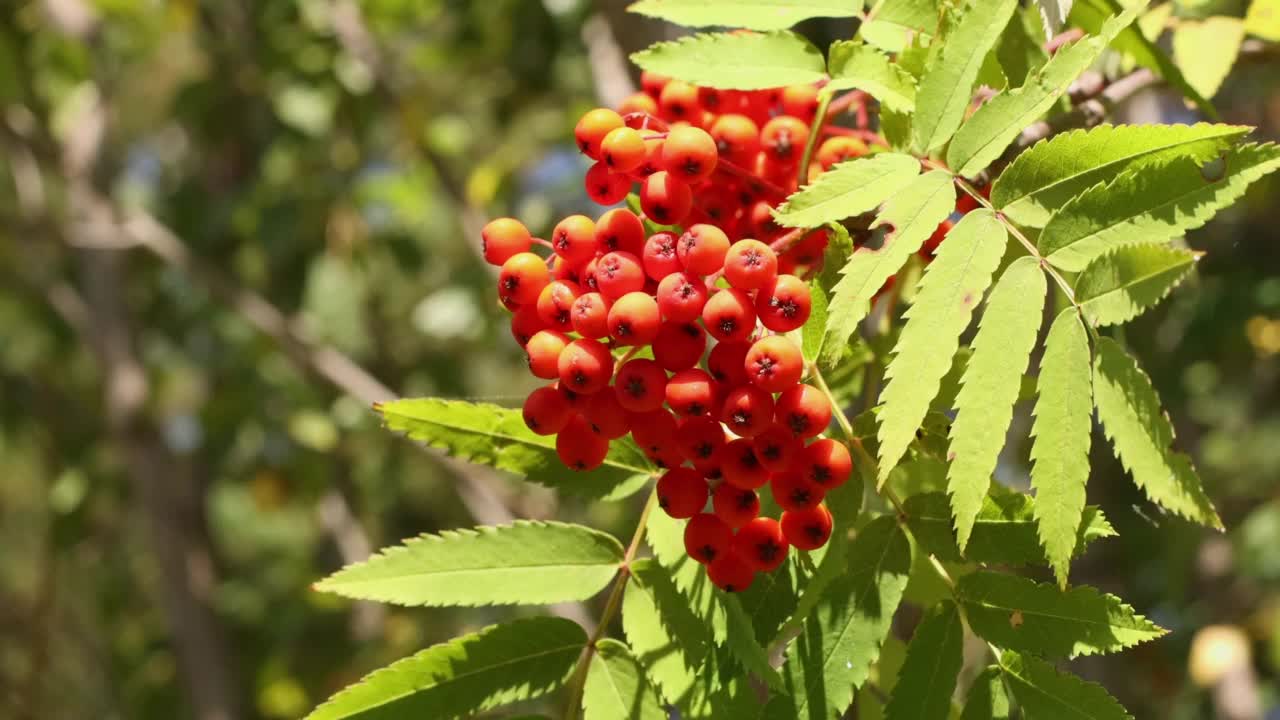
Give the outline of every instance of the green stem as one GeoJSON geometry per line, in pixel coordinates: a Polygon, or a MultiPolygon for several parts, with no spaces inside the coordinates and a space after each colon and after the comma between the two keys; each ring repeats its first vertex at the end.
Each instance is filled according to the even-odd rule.
{"type": "Polygon", "coordinates": [[[583,651],[570,682],[570,696],[563,720],[575,720],[578,708],[581,704],[591,657],[595,651],[597,642],[603,638],[613,620],[620,610],[624,591],[627,583],[631,576],[630,565],[635,558],[646,531],[648,518],[657,503],[656,485],[642,509],[636,529],[626,550],[615,580],[598,624],[583,651]]]}
{"type": "Polygon", "coordinates": [[[819,103],[815,116],[801,159],[797,180],[797,188],[807,185],[809,164],[818,141],[822,133],[822,128],[826,121],[833,94],[823,90],[819,95],[819,103]]]}

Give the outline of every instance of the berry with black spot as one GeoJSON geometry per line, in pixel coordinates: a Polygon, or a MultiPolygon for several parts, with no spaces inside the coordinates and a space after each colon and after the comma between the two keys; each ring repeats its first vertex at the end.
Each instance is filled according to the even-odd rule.
{"type": "Polygon", "coordinates": [[[599,292],[590,292],[578,296],[573,303],[570,310],[570,318],[573,330],[584,338],[599,339],[608,335],[608,327],[607,322],[608,312],[611,304],[599,292]]]}
{"type": "Polygon", "coordinates": [[[786,560],[789,545],[778,522],[774,519],[757,517],[746,522],[737,532],[734,539],[734,547],[753,567],[756,571],[773,572],[786,560]]]}
{"type": "Polygon", "coordinates": [[[482,246],[482,253],[485,260],[492,265],[501,266],[511,257],[516,254],[529,251],[532,243],[532,238],[527,228],[517,220],[510,218],[498,218],[485,225],[481,232],[482,246]]]}
{"type": "Polygon", "coordinates": [[[617,299],[609,309],[607,320],[609,335],[620,345],[629,345],[642,346],[651,344],[658,335],[661,324],[660,314],[656,300],[650,295],[644,292],[631,292],[617,299]]]}
{"type": "Polygon", "coordinates": [[[600,466],[608,453],[609,441],[603,436],[593,432],[588,421],[581,416],[574,416],[556,437],[556,450],[559,457],[566,467],[578,471],[590,470],[600,466]]]}
{"type": "Polygon", "coordinates": [[[709,297],[703,308],[702,319],[708,334],[722,342],[743,341],[751,337],[755,329],[757,319],[753,302],[749,294],[740,289],[721,289],[709,297]]]}
{"type": "Polygon", "coordinates": [[[714,412],[717,405],[719,387],[708,373],[698,368],[690,368],[674,373],[668,381],[665,389],[667,405],[680,417],[707,415],[714,412]]]}
{"type": "MultiPolygon", "coordinates": [[[[803,447],[803,440],[797,437],[788,429],[775,423],[763,432],[753,438],[753,446],[762,465],[771,472],[775,473],[790,470],[793,464],[798,458],[803,447]]],[[[775,416],[778,409],[775,403],[775,416]]]]}
{"type": "Polygon", "coordinates": [[[785,389],[779,396],[775,405],[775,418],[777,425],[783,427],[799,438],[810,438],[816,436],[825,430],[831,421],[832,413],[831,405],[819,390],[809,385],[798,384],[785,389]]]}
{"type": "Polygon", "coordinates": [[[819,504],[825,497],[825,490],[797,472],[783,472],[774,474],[770,477],[770,489],[775,501],[783,510],[790,510],[811,508],[819,504]]]}
{"type": "Polygon", "coordinates": [[[582,394],[591,394],[599,391],[605,387],[613,373],[614,361],[607,347],[598,341],[591,339],[578,339],[570,343],[559,355],[557,367],[560,382],[570,389],[582,394]]]}
{"type": "Polygon", "coordinates": [[[760,510],[760,498],[754,490],[739,487],[727,482],[721,482],[712,493],[712,504],[714,514],[719,517],[728,525],[736,530],[758,517],[760,510]]]}
{"type": "Polygon", "coordinates": [[[552,435],[560,432],[568,423],[574,413],[566,396],[553,386],[544,386],[533,391],[526,399],[522,408],[522,418],[529,429],[540,435],[552,435]]]}
{"type": "Polygon", "coordinates": [[[718,587],[726,592],[734,593],[746,591],[753,582],[754,574],[751,563],[738,552],[731,549],[722,553],[709,563],[707,571],[709,579],[718,587]]]}
{"type": "Polygon", "coordinates": [[[686,182],[664,171],[660,170],[649,175],[644,179],[639,195],[642,210],[648,218],[661,225],[676,225],[681,223],[689,213],[692,207],[692,190],[686,182]]]}
{"type": "Polygon", "coordinates": [[[743,364],[749,379],[753,384],[770,393],[780,392],[797,383],[803,374],[804,362],[799,348],[788,338],[776,334],[759,339],[750,347],[743,364]]]}
{"type": "Polygon", "coordinates": [[[550,274],[545,262],[541,257],[529,252],[522,252],[513,255],[504,262],[499,273],[498,282],[499,298],[507,305],[513,304],[517,306],[534,303],[544,287],[550,282],[550,274]]]}
{"type": "Polygon", "coordinates": [[[734,433],[745,438],[751,438],[763,432],[773,424],[774,401],[771,395],[758,387],[749,384],[728,390],[720,410],[720,420],[734,433]]]}
{"type": "Polygon", "coordinates": [[[737,438],[726,443],[719,454],[720,468],[725,480],[733,485],[747,489],[756,489],[768,483],[770,472],[763,467],[755,453],[752,441],[746,438],[737,438]]]}
{"type": "Polygon", "coordinates": [[[660,328],[657,336],[652,343],[652,349],[655,360],[668,371],[679,371],[694,367],[702,357],[706,347],[706,335],[701,326],[691,322],[664,322],[660,328]]]}
{"type": "Polygon", "coordinates": [[[797,461],[797,469],[810,481],[826,489],[835,488],[847,481],[852,474],[852,461],[848,448],[841,442],[828,438],[824,438],[815,441],[802,450],[797,461]]]}
{"type": "Polygon", "coordinates": [[[713,514],[702,512],[691,517],[686,525],[683,535],[684,543],[687,554],[698,562],[705,564],[709,563],[728,550],[732,542],[732,532],[728,525],[713,514]]]}
{"type": "Polygon", "coordinates": [[[624,125],[622,117],[611,109],[597,108],[586,113],[579,119],[574,132],[576,142],[580,152],[597,161],[600,157],[600,150],[602,141],[611,131],[624,125]]]}
{"type": "Polygon", "coordinates": [[[668,380],[666,372],[653,360],[645,358],[635,358],[624,363],[619,369],[614,382],[614,390],[619,402],[624,408],[633,413],[647,413],[660,409],[665,400],[666,387],[668,380]]]}
{"type": "Polygon", "coordinates": [[[709,492],[706,480],[696,471],[690,468],[678,467],[669,470],[657,481],[656,489],[659,506],[671,517],[679,519],[691,518],[701,512],[706,504],[709,492]]]}
{"type": "Polygon", "coordinates": [[[764,327],[775,332],[785,333],[802,327],[809,318],[811,310],[811,296],[808,284],[796,276],[788,274],[781,274],[760,288],[756,295],[756,312],[764,327]]]}
{"type": "Polygon", "coordinates": [[[831,514],[823,504],[812,508],[798,510],[784,511],[781,517],[781,527],[788,544],[800,550],[813,550],[824,546],[831,536],[833,524],[831,514]]]}
{"type": "Polygon", "coordinates": [[[546,379],[554,379],[559,377],[558,365],[560,356],[571,341],[567,335],[555,330],[541,330],[534,334],[525,347],[527,364],[532,374],[536,377],[546,379]]]}
{"type": "Polygon", "coordinates": [[[699,318],[708,298],[708,291],[702,279],[686,272],[674,272],[662,278],[658,284],[657,298],[663,317],[669,321],[684,322],[692,322],[699,318]]]}
{"type": "Polygon", "coordinates": [[[734,244],[729,248],[724,261],[724,277],[733,287],[743,290],[753,290],[764,287],[774,280],[777,275],[777,256],[769,246],[757,240],[745,239],[734,244]]]}

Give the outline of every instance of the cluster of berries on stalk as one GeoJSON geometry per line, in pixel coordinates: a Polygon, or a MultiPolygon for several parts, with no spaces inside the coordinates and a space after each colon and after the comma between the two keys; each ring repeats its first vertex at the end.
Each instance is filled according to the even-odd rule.
{"type": "MultiPolygon", "coordinates": [[[[620,110],[594,109],[582,116],[574,132],[578,148],[595,163],[584,176],[588,196],[602,205],[618,205],[637,185],[641,215],[619,206],[594,219],[574,214],[557,223],[549,240],[535,239],[520,221],[502,217],[483,229],[484,259],[499,267],[499,299],[513,314],[511,332],[526,352],[531,373],[552,382],[530,394],[523,407],[523,420],[536,434],[556,435],[556,452],[567,467],[586,471],[604,463],[611,441],[630,433],[640,449],[665,471],[657,483],[658,504],[670,517],[688,520],[683,537],[688,555],[706,566],[711,581],[729,592],[747,589],[756,573],[777,570],[791,549],[815,550],[828,542],[833,526],[824,495],[850,478],[853,466],[847,446],[822,435],[832,420],[831,402],[815,387],[801,382],[806,367],[800,349],[786,334],[803,326],[810,316],[810,287],[800,276],[820,264],[827,241],[826,231],[789,231],[774,224],[772,211],[797,187],[801,159],[818,106],[818,87],[800,86],[757,92],[716,91],[645,73],[642,92],[626,100],[620,110]],[[761,516],[761,490],[766,487],[781,512],[779,519],[761,516]],[[531,252],[535,244],[550,247],[550,258],[531,252]]],[[[861,138],[836,133],[819,145],[807,178],[869,151],[861,138]]]]}

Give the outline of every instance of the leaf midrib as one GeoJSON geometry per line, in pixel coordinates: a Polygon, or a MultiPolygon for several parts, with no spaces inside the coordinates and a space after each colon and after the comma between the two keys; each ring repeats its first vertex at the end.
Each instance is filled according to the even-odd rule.
{"type": "Polygon", "coordinates": [[[384,577],[360,578],[338,582],[327,581],[317,584],[317,588],[381,583],[420,578],[475,573],[501,571],[524,572],[536,570],[544,571],[559,568],[617,568],[621,562],[616,560],[608,563],[599,562],[559,563],[496,566],[488,567],[480,566],[469,568],[457,568],[434,571],[411,572],[384,577]]]}
{"type": "Polygon", "coordinates": [[[1091,304],[1100,302],[1113,295],[1135,287],[1164,275],[1186,270],[1196,262],[1194,256],[1185,256],[1179,264],[1168,266],[1133,278],[1127,282],[1107,288],[1100,293],[1079,300],[1081,307],[1087,307],[1091,304]]]}

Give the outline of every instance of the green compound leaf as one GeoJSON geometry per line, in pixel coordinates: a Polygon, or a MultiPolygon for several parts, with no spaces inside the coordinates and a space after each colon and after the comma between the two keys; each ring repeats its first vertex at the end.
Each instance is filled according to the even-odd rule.
{"type": "Polygon", "coordinates": [[[919,154],[925,154],[947,142],[960,126],[970,102],[973,88],[984,60],[994,46],[1017,6],[1016,0],[985,0],[970,4],[946,38],[938,56],[926,70],[920,82],[916,100],[916,111],[912,119],[912,149],[919,154]]]}
{"type": "Polygon", "coordinates": [[[1132,720],[1132,716],[1098,684],[1085,681],[1073,675],[1059,672],[1049,664],[1034,657],[1007,651],[1001,655],[1002,674],[1012,694],[1017,700],[1026,720],[1132,720]]]}
{"type": "Polygon", "coordinates": [[[699,714],[706,699],[699,691],[699,669],[714,653],[714,644],[707,628],[690,609],[667,570],[651,560],[638,560],[631,565],[632,579],[625,588],[622,611],[623,631],[634,654],[665,699],[687,712],[699,714]]]}
{"type": "MultiPolygon", "coordinates": [[[[810,280],[811,307],[809,319],[801,330],[802,340],[802,355],[807,363],[815,363],[824,353],[825,333],[829,312],[828,308],[830,295],[839,278],[839,271],[847,262],[853,251],[852,239],[846,228],[834,222],[827,229],[829,241],[823,258],[822,271],[810,280]]],[[[834,369],[827,365],[823,370],[834,369]]]]}
{"type": "Polygon", "coordinates": [[[1005,251],[1007,231],[991,210],[982,209],[969,212],[951,230],[926,269],[913,304],[905,314],[906,321],[885,374],[887,383],[881,396],[883,406],[878,433],[881,485],[916,435],[944,376],[950,368],[962,333],[986,290],[1005,251]]]}
{"type": "Polygon", "coordinates": [[[792,195],[775,212],[775,221],[783,227],[815,228],[872,211],[919,176],[920,166],[918,159],[908,155],[896,153],[881,153],[838,164],[815,181],[792,195]]]}
{"type": "Polygon", "coordinates": [[[1010,720],[1012,713],[1010,702],[1002,678],[1001,668],[997,666],[988,666],[975,680],[970,688],[965,706],[960,720],[1010,720]]]}
{"type": "Polygon", "coordinates": [[[574,494],[611,500],[621,499],[642,488],[653,472],[653,467],[631,441],[614,441],[603,465],[591,471],[577,472],[568,470],[556,454],[554,436],[540,436],[529,430],[522,420],[521,411],[488,404],[427,398],[391,401],[375,406],[389,429],[406,434],[409,438],[443,450],[457,459],[493,467],[520,475],[533,482],[574,494]]]}
{"type": "Polygon", "coordinates": [[[316,584],[314,589],[347,597],[405,605],[474,606],[497,604],[544,604],[587,599],[603,588],[616,573],[623,557],[623,548],[614,537],[586,527],[554,522],[518,521],[513,525],[444,532],[439,535],[424,535],[384,550],[367,561],[346,567],[316,584]]]}
{"type": "Polygon", "coordinates": [[[1246,126],[1201,123],[1193,125],[1104,125],[1088,130],[1077,130],[1056,135],[1023,151],[996,180],[991,191],[991,203],[1014,221],[1024,226],[1043,227],[1054,212],[1068,201],[1098,183],[1111,181],[1124,171],[1165,163],[1176,158],[1185,158],[1198,164],[1214,160],[1251,130],[1246,126]]]}
{"type": "Polygon", "coordinates": [[[570,620],[551,617],[534,617],[494,626],[429,648],[372,673],[338,693],[307,716],[307,720],[398,720],[409,716],[420,720],[451,720],[514,702],[545,696],[563,686],[573,672],[588,638],[582,628],[570,620]]]}
{"type": "Polygon", "coordinates": [[[1085,314],[1094,325],[1111,325],[1127,322],[1158,303],[1191,272],[1200,254],[1186,250],[1158,244],[1126,245],[1099,256],[1089,263],[1076,279],[1075,295],[1085,314]]]}
{"type": "Polygon", "coordinates": [[[1013,90],[999,93],[973,113],[956,134],[948,149],[947,164],[958,173],[968,176],[974,175],[999,157],[1020,132],[1048,111],[1080,73],[1089,67],[1112,39],[1135,18],[1137,10],[1132,8],[1106,22],[1100,33],[1062,48],[1022,86],[1013,90]]]}
{"type": "Polygon", "coordinates": [[[865,91],[889,109],[899,112],[910,112],[915,109],[916,93],[916,82],[912,75],[879,50],[856,40],[833,42],[828,53],[828,72],[832,79],[825,87],[825,91],[836,91],[856,88],[865,91]]]}
{"type": "Polygon", "coordinates": [[[1047,286],[1045,277],[1035,258],[1025,256],[1013,262],[1004,272],[993,288],[973,342],[973,352],[966,366],[956,400],[957,415],[950,432],[948,484],[960,548],[966,547],[974,523],[987,496],[988,487],[1012,417],[1021,382],[1039,331],[1047,286]]]}
{"type": "Polygon", "coordinates": [[[1148,377],[1122,348],[1110,338],[1101,338],[1096,345],[1093,373],[1094,397],[1099,419],[1121,462],[1150,500],[1178,515],[1213,528],[1222,529],[1222,524],[1203,488],[1189,457],[1170,448],[1175,437],[1172,424],[1161,409],[1159,399],[1148,377]]]}
{"type": "Polygon", "coordinates": [[[820,18],[853,17],[862,11],[860,0],[639,0],[628,7],[628,11],[690,27],[727,26],[762,31],[786,29],[806,19],[820,18]]]}
{"type": "Polygon", "coordinates": [[[964,631],[956,604],[945,601],[933,609],[918,626],[907,648],[907,653],[884,713],[885,720],[915,720],[925,718],[945,718],[949,716],[952,696],[963,661],[963,643],[964,631]]]}
{"type": "Polygon", "coordinates": [[[1212,98],[1225,80],[1235,62],[1245,35],[1244,21],[1237,17],[1214,16],[1202,20],[1180,19],[1173,32],[1172,41],[1174,59],[1183,73],[1188,84],[1205,98],[1212,98]]]}
{"type": "Polygon", "coordinates": [[[1064,592],[1053,585],[1036,583],[1029,579],[1005,573],[978,571],[960,579],[957,584],[956,598],[963,605],[971,630],[999,647],[1051,657],[1065,656],[1072,657],[1113,652],[1161,637],[1167,632],[1136,613],[1118,598],[1084,585],[1064,592]]]}
{"type": "Polygon", "coordinates": [[[940,171],[932,171],[914,179],[887,199],[872,228],[888,227],[881,249],[862,247],[855,250],[841,272],[841,278],[834,287],[829,305],[823,363],[828,365],[838,360],[840,352],[856,329],[858,324],[869,312],[871,300],[889,278],[897,272],[954,209],[955,191],[950,174],[940,171]]]}
{"type": "Polygon", "coordinates": [[[912,37],[930,38],[936,33],[939,16],[938,0],[878,0],[867,15],[867,21],[859,28],[859,34],[871,44],[889,53],[900,53],[907,48],[912,37]]]}
{"type": "MultiPolygon", "coordinates": [[[[969,542],[964,553],[960,552],[952,526],[952,518],[947,496],[941,492],[916,494],[904,501],[908,524],[923,549],[945,562],[973,562],[1014,566],[1031,565],[1048,565],[1049,561],[1038,540],[1036,514],[1038,505],[1029,495],[1007,491],[987,495],[975,520],[969,542]]],[[[1072,555],[1080,555],[1093,540],[1117,535],[1098,508],[1087,506],[1073,535],[1072,555]]]]}
{"type": "Polygon", "coordinates": [[[786,696],[774,696],[766,706],[763,717],[767,720],[791,720],[837,717],[851,704],[854,689],[866,681],[871,664],[876,661],[906,586],[911,566],[911,547],[905,533],[892,516],[883,516],[871,522],[860,532],[849,550],[847,572],[831,581],[813,611],[805,620],[802,632],[789,646],[782,672],[786,696]]]}
{"type": "Polygon", "coordinates": [[[596,649],[592,656],[586,679],[583,695],[584,720],[666,720],[667,715],[654,689],[644,674],[643,669],[624,644],[616,640],[606,638],[596,642],[596,649]]]}
{"type": "Polygon", "coordinates": [[[707,33],[655,44],[631,56],[632,61],[645,70],[676,78],[696,85],[725,89],[755,90],[798,84],[811,84],[825,77],[825,64],[821,52],[802,36],[788,31],[758,34],[707,33]]]}
{"type": "Polygon", "coordinates": [[[1233,148],[1217,159],[1201,162],[1193,158],[1180,158],[1123,173],[1108,184],[1096,185],[1070,201],[1051,217],[1038,240],[1041,252],[1055,267],[1078,273],[1092,259],[1107,250],[1122,246],[1166,241],[1204,224],[1221,209],[1235,202],[1252,182],[1280,167],[1280,147],[1273,144],[1247,144],[1233,148]]]}
{"type": "Polygon", "coordinates": [[[1058,315],[1047,337],[1037,385],[1038,395],[1034,409],[1031,481],[1036,494],[1035,514],[1039,538],[1061,587],[1066,586],[1070,560],[1079,546],[1078,531],[1085,511],[1085,490],[1089,472],[1088,456],[1092,432],[1092,391],[1089,347],[1087,334],[1074,308],[1067,308],[1058,315]]]}

